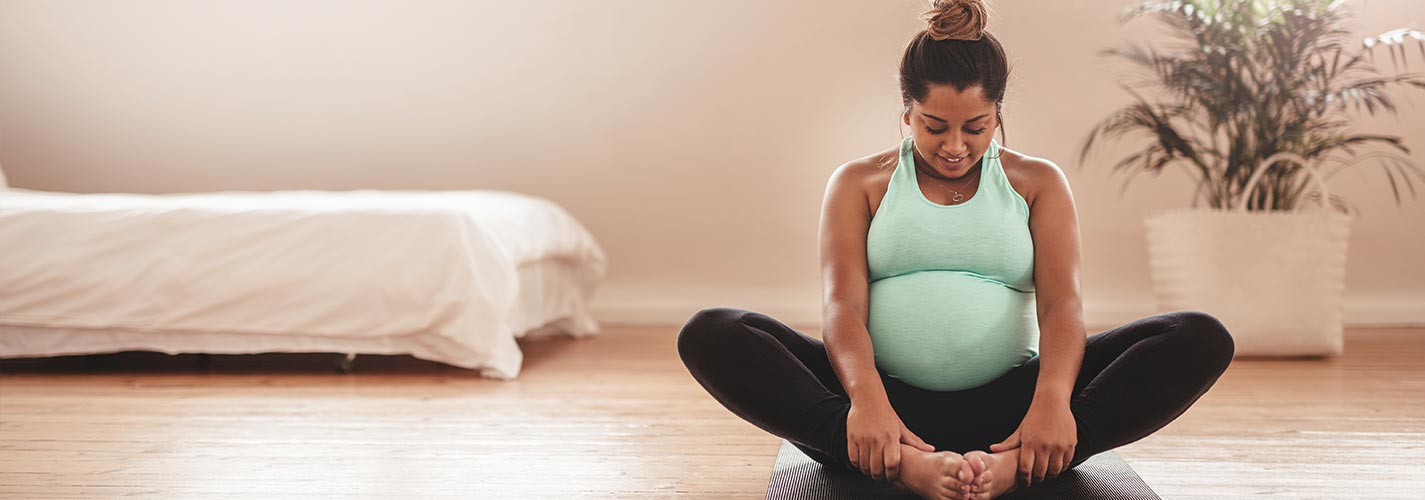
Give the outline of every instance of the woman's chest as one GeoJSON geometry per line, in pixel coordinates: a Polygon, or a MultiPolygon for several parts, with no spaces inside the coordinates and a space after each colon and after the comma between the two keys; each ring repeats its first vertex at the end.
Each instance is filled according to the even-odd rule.
{"type": "MultiPolygon", "coordinates": [[[[889,168],[877,171],[868,177],[864,183],[870,216],[874,218],[882,205],[882,201],[887,194],[894,169],[889,168]]],[[[1017,161],[1006,158],[1002,162],[1004,174],[1012,189],[1022,197],[1031,208],[1033,207],[1033,197],[1036,190],[1032,179],[1017,167],[1017,161]]],[[[952,205],[953,193],[946,189],[936,189],[935,181],[920,181],[918,185],[922,193],[928,200],[941,205],[952,205]]],[[[976,193],[977,182],[971,181],[968,190],[959,190],[965,197],[960,203],[968,202],[976,193]]]]}

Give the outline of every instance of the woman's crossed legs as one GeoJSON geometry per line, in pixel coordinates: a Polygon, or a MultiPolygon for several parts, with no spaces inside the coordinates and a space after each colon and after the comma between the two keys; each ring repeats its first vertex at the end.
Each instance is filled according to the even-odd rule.
{"type": "MultiPolygon", "coordinates": [[[[823,343],[763,314],[731,308],[709,308],[696,313],[684,326],[677,341],[678,353],[695,379],[718,401],[735,414],[765,431],[790,441],[814,460],[831,467],[855,471],[847,452],[846,419],[851,403],[832,367],[823,343]]],[[[1142,439],[1178,417],[1210,388],[1232,360],[1233,343],[1230,335],[1218,320],[1202,312],[1184,311],[1146,317],[1089,337],[1070,403],[1079,434],[1071,468],[1096,454],[1142,439]]],[[[1032,400],[1041,360],[1036,357],[985,385],[961,391],[931,391],[911,386],[880,372],[891,405],[909,429],[938,449],[963,454],[985,449],[1009,436],[1018,427],[1032,400]]],[[[1001,472],[1001,486],[1014,486],[1001,472]]]]}

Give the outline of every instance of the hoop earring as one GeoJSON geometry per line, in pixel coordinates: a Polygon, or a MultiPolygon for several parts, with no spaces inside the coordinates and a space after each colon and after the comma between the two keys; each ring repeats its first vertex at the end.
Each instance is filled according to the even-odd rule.
{"type": "Polygon", "coordinates": [[[902,140],[905,138],[905,134],[904,130],[905,122],[904,124],[905,119],[908,115],[902,113],[902,119],[896,121],[897,123],[898,131],[902,140]]]}
{"type": "MultiPolygon", "coordinates": [[[[1007,136],[1002,117],[1002,112],[997,104],[996,119],[996,126],[1000,129],[1002,142],[1007,142],[1007,136]]],[[[999,154],[1002,155],[1002,147],[999,154]]]]}

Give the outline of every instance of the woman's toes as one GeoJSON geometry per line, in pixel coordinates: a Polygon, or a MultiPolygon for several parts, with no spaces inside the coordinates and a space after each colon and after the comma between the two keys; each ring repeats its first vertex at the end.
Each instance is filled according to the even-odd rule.
{"type": "Polygon", "coordinates": [[[967,487],[966,483],[956,481],[952,481],[947,484],[947,488],[951,493],[951,498],[967,498],[972,493],[967,487]]]}
{"type": "Polygon", "coordinates": [[[942,494],[947,498],[954,500],[968,499],[968,496],[960,488],[960,483],[948,480],[941,485],[942,494]]]}
{"type": "Polygon", "coordinates": [[[993,471],[987,471],[977,478],[976,486],[979,491],[987,490],[992,486],[994,479],[993,471]]]}
{"type": "Polygon", "coordinates": [[[965,460],[972,471],[974,476],[973,482],[978,482],[981,475],[989,469],[989,463],[984,452],[976,450],[963,455],[965,460]]]}
{"type": "Polygon", "coordinates": [[[956,483],[957,488],[962,484],[967,484],[973,479],[973,475],[962,459],[957,459],[947,463],[946,467],[949,477],[953,478],[952,482],[956,483]]]}

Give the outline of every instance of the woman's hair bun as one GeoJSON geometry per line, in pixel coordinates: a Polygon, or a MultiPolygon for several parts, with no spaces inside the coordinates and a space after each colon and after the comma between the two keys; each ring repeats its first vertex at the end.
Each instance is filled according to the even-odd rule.
{"type": "Polygon", "coordinates": [[[927,31],[932,39],[939,41],[950,39],[975,41],[982,39],[987,23],[987,14],[984,0],[932,0],[931,9],[921,17],[930,24],[927,31]]]}

